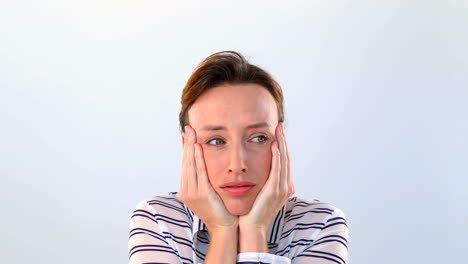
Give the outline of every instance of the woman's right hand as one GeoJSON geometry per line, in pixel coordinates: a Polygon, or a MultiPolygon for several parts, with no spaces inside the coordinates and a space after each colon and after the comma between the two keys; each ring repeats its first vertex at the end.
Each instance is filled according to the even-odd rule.
{"type": "Polygon", "coordinates": [[[190,126],[186,126],[184,135],[182,171],[180,189],[178,195],[180,200],[202,220],[207,227],[211,236],[217,232],[233,231],[237,232],[238,224],[238,216],[234,216],[229,213],[225,207],[221,199],[210,184],[206,169],[201,145],[197,143],[195,130],[190,126]]]}

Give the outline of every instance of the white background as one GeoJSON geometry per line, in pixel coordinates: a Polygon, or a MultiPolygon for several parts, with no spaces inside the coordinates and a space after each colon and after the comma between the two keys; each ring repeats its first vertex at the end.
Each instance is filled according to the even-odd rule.
{"type": "Polygon", "coordinates": [[[284,88],[287,135],[298,196],[332,203],[346,213],[350,231],[349,262],[363,264],[386,263],[453,263],[463,258],[467,249],[468,123],[468,2],[455,0],[433,1],[338,1],[332,0],[298,1],[160,1],[0,1],[0,87],[1,263],[127,263],[128,224],[135,205],[142,199],[178,190],[182,148],[178,125],[181,91],[196,65],[212,53],[223,50],[239,51],[272,74],[284,88]]]}

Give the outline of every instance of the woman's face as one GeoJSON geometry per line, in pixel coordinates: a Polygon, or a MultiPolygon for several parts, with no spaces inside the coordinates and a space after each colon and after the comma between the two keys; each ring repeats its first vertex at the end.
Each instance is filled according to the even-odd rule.
{"type": "Polygon", "coordinates": [[[244,215],[249,212],[256,198],[269,176],[272,155],[271,150],[271,143],[275,138],[275,130],[278,123],[277,107],[273,97],[264,87],[256,84],[248,84],[234,85],[226,84],[208,90],[197,99],[188,112],[190,125],[194,128],[197,134],[197,142],[202,145],[208,177],[212,186],[221,198],[228,211],[234,215],[244,215]],[[235,187],[236,184],[247,187],[235,187]]]}

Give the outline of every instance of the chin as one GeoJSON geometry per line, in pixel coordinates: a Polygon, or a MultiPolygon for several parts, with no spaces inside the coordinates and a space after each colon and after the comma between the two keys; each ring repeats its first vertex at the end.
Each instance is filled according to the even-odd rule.
{"type": "Polygon", "coordinates": [[[240,216],[248,214],[248,213],[250,210],[250,208],[234,208],[230,207],[229,209],[228,207],[228,210],[231,215],[240,216]]]}
{"type": "Polygon", "coordinates": [[[229,201],[224,201],[226,208],[232,216],[233,215],[240,216],[245,215],[249,213],[253,204],[253,201],[251,201],[243,199],[229,199],[229,201]]]}

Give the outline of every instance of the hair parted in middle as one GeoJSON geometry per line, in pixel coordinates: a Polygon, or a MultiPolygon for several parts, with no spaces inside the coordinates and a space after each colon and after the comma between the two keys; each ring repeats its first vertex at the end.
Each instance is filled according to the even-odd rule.
{"type": "Polygon", "coordinates": [[[185,125],[189,125],[188,111],[195,101],[207,90],[213,88],[226,84],[257,84],[268,90],[276,102],[278,113],[278,121],[284,122],[284,108],[282,88],[270,74],[257,66],[250,64],[240,53],[233,51],[221,51],[211,55],[201,62],[194,70],[183,90],[181,100],[182,108],[179,117],[180,128],[181,132],[185,132],[185,125]]]}

